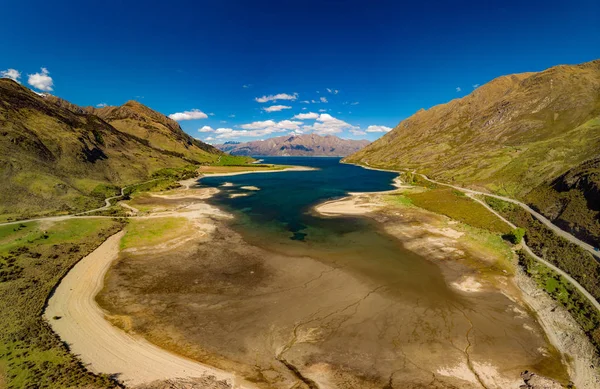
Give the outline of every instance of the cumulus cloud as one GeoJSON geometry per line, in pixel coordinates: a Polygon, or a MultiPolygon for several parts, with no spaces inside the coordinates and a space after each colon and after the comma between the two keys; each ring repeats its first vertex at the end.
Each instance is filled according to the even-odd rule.
{"type": "Polygon", "coordinates": [[[212,137],[208,137],[204,140],[209,141],[211,141],[215,139],[212,137]]]}
{"type": "Polygon", "coordinates": [[[100,103],[95,106],[99,108],[107,107],[107,104],[105,103],[100,103]]]}
{"type": "Polygon", "coordinates": [[[339,93],[339,90],[332,89],[328,88],[325,89],[331,94],[334,94],[335,95],[339,93]]]}
{"type": "Polygon", "coordinates": [[[275,112],[280,111],[285,109],[289,109],[293,108],[291,106],[279,105],[275,105],[271,106],[263,108],[264,111],[269,112],[275,112]]]}
{"type": "Polygon", "coordinates": [[[310,101],[306,100],[302,101],[299,101],[301,102],[299,103],[310,104],[310,101]]]}
{"type": "Polygon", "coordinates": [[[200,132],[213,132],[214,130],[213,128],[207,125],[204,126],[197,130],[200,132]]]}
{"type": "Polygon", "coordinates": [[[461,92],[462,88],[461,90],[461,87],[456,87],[456,92],[461,92]]]}
{"type": "Polygon", "coordinates": [[[169,117],[170,118],[177,121],[193,120],[198,119],[206,119],[208,116],[203,112],[197,109],[192,109],[191,111],[187,111],[170,114],[169,117]]]}
{"type": "Polygon", "coordinates": [[[320,101],[323,103],[328,103],[328,101],[326,97],[320,97],[320,101]]]}
{"type": "Polygon", "coordinates": [[[6,78],[11,79],[16,82],[20,84],[19,78],[20,80],[21,74],[19,71],[15,69],[9,68],[9,69],[1,71],[0,72],[0,78],[6,78]]]}
{"type": "Polygon", "coordinates": [[[374,133],[379,132],[388,132],[392,130],[392,128],[385,126],[373,125],[371,125],[367,127],[366,132],[374,133]]]}
{"type": "Polygon", "coordinates": [[[322,113],[324,114],[320,114],[313,125],[306,125],[301,128],[306,132],[312,131],[317,134],[322,135],[340,133],[346,130],[358,130],[359,128],[348,123],[342,120],[336,118],[326,113],[322,113]]]}
{"type": "Polygon", "coordinates": [[[32,86],[37,89],[48,92],[53,91],[53,79],[49,76],[49,72],[46,68],[42,67],[41,72],[28,75],[28,84],[32,86]]]}
{"type": "Polygon", "coordinates": [[[278,93],[280,94],[264,96],[255,98],[255,101],[262,103],[279,100],[289,100],[294,101],[298,98],[298,93],[291,94],[282,93],[278,93]]]}
{"type": "Polygon", "coordinates": [[[278,122],[271,120],[265,120],[241,125],[239,130],[228,128],[219,129],[215,130],[216,138],[219,139],[233,139],[243,137],[263,137],[275,133],[291,131],[301,133],[300,125],[304,123],[299,121],[285,120],[278,122]]]}
{"type": "Polygon", "coordinates": [[[351,133],[354,135],[366,135],[366,132],[362,130],[358,129],[351,129],[350,132],[351,133]]]}
{"type": "Polygon", "coordinates": [[[305,120],[312,119],[317,119],[319,116],[319,114],[311,112],[307,113],[301,113],[294,116],[293,115],[293,119],[305,120]]]}

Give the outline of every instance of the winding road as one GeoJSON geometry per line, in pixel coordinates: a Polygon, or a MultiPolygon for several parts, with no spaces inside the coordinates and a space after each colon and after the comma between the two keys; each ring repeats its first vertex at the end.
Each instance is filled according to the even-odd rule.
{"type": "MultiPolygon", "coordinates": [[[[422,173],[411,172],[420,176],[424,179],[435,184],[452,188],[462,192],[475,201],[479,203],[506,223],[512,228],[518,228],[516,226],[493,209],[485,202],[477,197],[479,195],[488,196],[512,203],[520,206],[558,235],[566,239],[591,253],[595,258],[600,259],[600,254],[594,250],[592,246],[578,239],[555,225],[549,220],[523,203],[507,197],[496,195],[465,188],[441,182],[431,179],[422,173]]],[[[559,274],[567,280],[588,299],[598,312],[600,312],[600,303],[581,285],[567,273],[551,263],[535,254],[527,245],[525,241],[522,241],[522,246],[525,251],[535,259],[559,274]]],[[[397,173],[403,173],[402,171],[374,168],[367,163],[366,168],[397,173]]]]}

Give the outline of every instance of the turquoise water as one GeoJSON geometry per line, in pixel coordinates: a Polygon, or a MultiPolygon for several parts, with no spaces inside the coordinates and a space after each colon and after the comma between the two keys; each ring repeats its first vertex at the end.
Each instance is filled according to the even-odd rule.
{"type": "Polygon", "coordinates": [[[307,241],[317,239],[327,230],[331,233],[346,233],[359,227],[366,221],[351,217],[344,223],[316,216],[310,212],[315,205],[328,200],[346,196],[350,192],[365,192],[384,191],[394,189],[392,183],[397,173],[369,170],[357,166],[339,163],[340,158],[311,157],[265,157],[264,163],[305,166],[319,169],[310,171],[298,171],[203,178],[201,184],[220,188],[221,192],[210,201],[217,205],[224,206],[234,212],[243,214],[245,223],[259,224],[262,228],[279,231],[281,235],[293,240],[307,241]],[[239,189],[243,186],[256,186],[261,190],[252,192],[239,189]],[[249,196],[230,198],[234,193],[250,193],[249,196]],[[235,186],[221,186],[227,182],[235,186]]]}

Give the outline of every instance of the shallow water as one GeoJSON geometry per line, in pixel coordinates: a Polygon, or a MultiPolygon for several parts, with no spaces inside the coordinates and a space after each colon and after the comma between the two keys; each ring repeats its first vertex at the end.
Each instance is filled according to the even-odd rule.
{"type": "Polygon", "coordinates": [[[265,388],[289,388],[297,379],[314,381],[319,388],[387,388],[398,387],[479,388],[484,380],[488,388],[518,387],[519,372],[527,369],[563,379],[566,371],[536,321],[497,288],[478,293],[462,293],[448,285],[457,277],[465,273],[478,277],[477,272],[463,263],[423,257],[405,249],[399,240],[385,232],[379,223],[365,217],[322,217],[311,211],[315,204],[353,192],[390,191],[395,174],[340,164],[338,158],[265,158],[265,162],[316,167],[320,170],[285,172],[202,178],[201,185],[219,187],[220,193],[208,201],[235,214],[235,220],[220,223],[214,239],[167,253],[127,258],[116,265],[107,280],[105,300],[114,302],[105,308],[133,318],[133,328],[162,346],[225,369],[234,371],[265,388]],[[245,190],[242,186],[254,186],[261,190],[245,190]],[[230,197],[240,193],[248,196],[230,197]]]}

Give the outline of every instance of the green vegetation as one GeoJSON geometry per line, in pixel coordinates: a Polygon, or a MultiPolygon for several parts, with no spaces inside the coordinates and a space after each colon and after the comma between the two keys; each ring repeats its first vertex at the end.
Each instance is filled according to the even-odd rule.
{"type": "Polygon", "coordinates": [[[121,249],[127,249],[133,247],[139,247],[155,245],[183,235],[188,224],[187,219],[179,217],[163,217],[165,218],[147,219],[131,219],[127,227],[125,236],[123,238],[120,245],[121,249]]]}
{"type": "Polygon", "coordinates": [[[518,253],[520,265],[531,278],[535,280],[539,287],[544,290],[555,300],[568,310],[571,315],[581,327],[592,342],[595,347],[597,352],[600,353],[600,315],[584,296],[567,281],[562,277],[530,256],[521,249],[518,253]]]}
{"type": "Polygon", "coordinates": [[[4,174],[3,183],[0,187],[0,219],[25,219],[37,216],[76,213],[102,206],[105,198],[117,195],[119,188],[129,184],[150,179],[153,173],[171,178],[171,173],[161,170],[167,167],[189,173],[189,165],[215,164],[221,158],[218,164],[243,163],[249,158],[229,157],[213,147],[195,139],[183,132],[175,121],[138,103],[129,102],[120,107],[107,107],[103,109],[83,109],[53,96],[42,97],[12,80],[0,79],[0,115],[3,119],[2,130],[4,135],[0,137],[0,165],[4,174]]]}
{"type": "Polygon", "coordinates": [[[72,266],[102,243],[105,239],[122,228],[122,223],[107,219],[71,219],[47,225],[33,222],[16,225],[0,226],[0,321],[0,374],[8,388],[29,388],[68,387],[105,388],[118,386],[109,376],[92,374],[85,367],[66,347],[42,317],[44,306],[51,291],[72,266]]]}
{"type": "MultiPolygon", "coordinates": [[[[344,161],[378,168],[398,170],[415,169],[440,181],[484,187],[492,192],[522,199],[533,189],[543,184],[551,183],[566,171],[592,158],[597,158],[600,147],[600,93],[600,60],[572,66],[558,66],[541,72],[516,74],[499,77],[479,87],[469,95],[416,113],[398,124],[396,128],[356,153],[349,156],[344,161]]],[[[600,224],[584,212],[578,212],[579,216],[565,217],[565,222],[579,223],[582,230],[594,227],[600,236],[600,224]],[[586,214],[585,223],[578,222],[580,216],[586,214]]],[[[586,180],[566,180],[569,186],[578,185],[586,180]]],[[[559,206],[564,203],[551,201],[559,206]]],[[[594,203],[588,201],[588,209],[594,203]]]]}
{"type": "Polygon", "coordinates": [[[389,195],[386,195],[384,198],[386,202],[392,205],[409,206],[413,205],[413,203],[412,199],[403,194],[393,194],[389,195]]]}
{"type": "Polygon", "coordinates": [[[552,263],[570,275],[597,299],[600,299],[600,265],[591,254],[578,246],[557,235],[532,216],[529,212],[514,204],[491,198],[486,196],[485,201],[493,208],[514,224],[526,230],[525,240],[534,253],[552,263]]]}
{"type": "Polygon", "coordinates": [[[90,194],[94,197],[101,201],[103,201],[107,198],[115,196],[120,194],[120,189],[118,186],[110,184],[99,184],[94,188],[90,194]]]}
{"type": "Polygon", "coordinates": [[[220,156],[220,157],[214,165],[221,166],[235,166],[246,165],[255,160],[251,157],[243,156],[235,156],[228,154],[224,154],[220,156]]]}
{"type": "MultiPolygon", "coordinates": [[[[560,227],[596,247],[600,247],[600,156],[587,161],[571,169],[553,181],[545,183],[528,193],[525,198],[526,202],[560,227]]],[[[600,128],[600,119],[598,119],[598,128],[600,128]]]]}
{"type": "Polygon", "coordinates": [[[507,240],[513,244],[517,244],[521,243],[521,242],[524,237],[526,233],[526,230],[522,228],[518,227],[507,233],[503,235],[503,239],[507,240]]]}
{"type": "Polygon", "coordinates": [[[510,227],[496,216],[480,204],[465,196],[461,192],[451,189],[433,189],[424,192],[407,194],[406,197],[410,199],[414,205],[431,211],[437,213],[445,215],[451,218],[472,226],[494,232],[504,234],[510,232],[510,227]]]}

